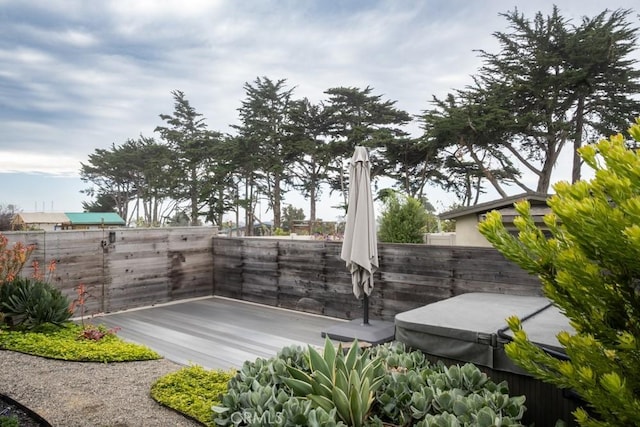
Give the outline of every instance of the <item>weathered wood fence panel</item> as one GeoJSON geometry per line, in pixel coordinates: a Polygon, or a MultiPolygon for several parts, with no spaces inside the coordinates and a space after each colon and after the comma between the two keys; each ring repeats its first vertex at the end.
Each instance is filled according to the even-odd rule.
{"type": "MultiPolygon", "coordinates": [[[[341,242],[247,239],[215,237],[213,245],[214,278],[215,294],[287,308],[350,319],[362,316],[362,304],[352,295],[351,280],[344,262],[340,258],[341,242]]],[[[391,320],[398,313],[456,295],[469,292],[491,292],[524,295],[542,295],[539,280],[505,258],[494,249],[485,248],[392,244],[378,244],[380,268],[375,277],[375,287],[369,302],[370,317],[391,320]]]]}
{"type": "MultiPolygon", "coordinates": [[[[350,319],[362,316],[362,303],[353,297],[350,276],[340,256],[341,242],[214,237],[215,229],[200,227],[184,228],[92,230],[44,232],[11,232],[6,234],[10,241],[19,241],[37,246],[31,260],[37,260],[45,273],[49,260],[55,260],[57,267],[49,280],[71,298],[75,299],[75,287],[81,283],[85,284],[92,297],[86,302],[89,313],[114,311],[186,298],[214,294],[297,310],[350,319]]],[[[391,320],[397,313],[466,292],[493,292],[526,295],[541,295],[539,279],[531,276],[490,248],[451,247],[419,245],[379,244],[380,267],[375,277],[376,284],[369,305],[371,317],[391,320]]],[[[29,264],[23,274],[30,277],[34,269],[29,264]]]]}
{"type": "Polygon", "coordinates": [[[21,232],[10,232],[4,233],[11,242],[21,241],[28,245],[33,245],[35,248],[21,275],[31,278],[34,274],[33,263],[37,262],[45,280],[53,284],[72,300],[76,298],[75,288],[82,282],[90,292],[91,296],[87,301],[85,306],[88,313],[100,312],[103,302],[100,298],[105,285],[105,272],[103,254],[103,250],[100,244],[102,237],[102,230],[78,230],[80,231],[50,232],[39,231],[21,232]],[[55,271],[48,272],[47,268],[51,261],[55,261],[55,271]]]}
{"type": "Polygon", "coordinates": [[[23,273],[26,278],[33,275],[32,261],[37,261],[46,278],[72,300],[76,298],[76,287],[82,282],[90,295],[85,306],[88,313],[108,312],[149,305],[185,298],[213,295],[212,254],[211,238],[216,229],[204,227],[186,227],[184,228],[80,230],[45,232],[9,232],[5,233],[10,242],[20,242],[37,247],[23,273]],[[56,270],[48,277],[46,267],[52,259],[56,261],[56,270]]]}
{"type": "Polygon", "coordinates": [[[406,311],[408,307],[414,308],[447,298],[453,295],[453,273],[451,263],[451,247],[443,247],[419,245],[381,244],[379,248],[379,259],[380,267],[379,279],[380,297],[382,305],[379,309],[379,317],[386,319],[391,319],[399,312],[406,311]]]}
{"type": "Polygon", "coordinates": [[[104,311],[115,311],[115,306],[120,309],[137,307],[170,301],[168,273],[170,265],[168,242],[169,238],[169,233],[147,233],[147,229],[121,229],[115,231],[115,242],[105,248],[106,257],[109,261],[109,268],[111,284],[108,288],[108,305],[104,311]]]}
{"type": "Polygon", "coordinates": [[[213,264],[214,292],[216,295],[238,299],[242,299],[243,266],[242,253],[243,241],[240,239],[219,239],[215,238],[213,241],[213,264]]]}

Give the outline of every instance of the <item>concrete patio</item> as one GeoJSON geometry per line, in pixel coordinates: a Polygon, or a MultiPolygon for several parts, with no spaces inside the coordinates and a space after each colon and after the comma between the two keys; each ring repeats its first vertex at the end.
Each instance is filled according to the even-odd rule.
{"type": "Polygon", "coordinates": [[[146,345],[170,360],[182,364],[197,364],[209,369],[219,369],[240,368],[245,361],[274,356],[282,347],[293,345],[305,346],[309,344],[320,346],[325,342],[320,333],[327,328],[346,322],[339,319],[282,309],[220,297],[212,296],[97,316],[91,320],[95,323],[102,323],[109,327],[120,327],[119,336],[127,340],[146,345]]]}

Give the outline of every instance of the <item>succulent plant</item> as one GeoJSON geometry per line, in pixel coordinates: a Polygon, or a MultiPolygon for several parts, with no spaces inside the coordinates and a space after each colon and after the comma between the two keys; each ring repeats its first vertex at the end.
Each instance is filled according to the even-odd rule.
{"type": "Polygon", "coordinates": [[[328,412],[335,410],[340,420],[351,426],[360,427],[365,423],[374,400],[374,393],[382,383],[384,373],[380,357],[370,357],[368,350],[360,350],[357,340],[353,342],[348,352],[344,353],[341,344],[336,348],[327,338],[322,355],[310,345],[308,350],[310,373],[289,365],[288,368],[291,378],[282,379],[293,391],[295,395],[305,397],[312,401],[315,407],[323,409],[328,412]]]}
{"type": "Polygon", "coordinates": [[[341,346],[335,347],[328,339],[322,349],[293,347],[286,347],[274,358],[246,363],[229,384],[227,393],[221,398],[222,405],[214,410],[219,414],[215,420],[218,425],[263,425],[286,427],[298,425],[338,427],[345,426],[381,427],[390,425],[399,426],[519,426],[525,410],[524,397],[510,397],[506,382],[494,383],[473,364],[448,367],[441,363],[431,364],[420,351],[407,351],[403,345],[394,343],[361,350],[355,341],[346,353],[341,346]]]}
{"type": "Polygon", "coordinates": [[[23,278],[17,278],[10,282],[6,282],[1,287],[2,291],[0,298],[0,309],[14,326],[20,326],[26,329],[32,329],[47,323],[61,325],[68,321],[72,314],[69,310],[70,303],[67,297],[51,284],[45,282],[23,278]]]}

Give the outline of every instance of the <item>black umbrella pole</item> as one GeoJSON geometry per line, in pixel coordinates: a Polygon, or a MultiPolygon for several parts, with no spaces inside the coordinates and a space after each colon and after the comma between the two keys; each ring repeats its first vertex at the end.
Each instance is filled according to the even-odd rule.
{"type": "Polygon", "coordinates": [[[369,307],[368,300],[369,302],[368,296],[365,292],[364,294],[363,301],[363,324],[368,326],[369,322],[369,307]]]}

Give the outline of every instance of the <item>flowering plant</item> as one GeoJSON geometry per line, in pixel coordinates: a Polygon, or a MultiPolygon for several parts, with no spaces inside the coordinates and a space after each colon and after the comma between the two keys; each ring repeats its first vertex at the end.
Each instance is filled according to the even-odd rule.
{"type": "Polygon", "coordinates": [[[25,245],[21,242],[14,243],[12,247],[10,247],[6,236],[0,234],[0,285],[13,280],[19,275],[31,254],[35,249],[35,245],[25,245]]]}
{"type": "Polygon", "coordinates": [[[108,329],[102,325],[97,326],[89,324],[82,327],[82,332],[79,334],[78,339],[90,340],[95,341],[99,341],[107,336],[111,336],[116,335],[121,328],[117,327],[110,328],[108,329]]]}
{"type": "Polygon", "coordinates": [[[70,304],[69,311],[73,314],[79,307],[80,311],[80,319],[83,329],[85,328],[84,320],[85,314],[85,304],[87,299],[91,297],[84,284],[80,283],[75,289],[77,296],[70,304]]]}
{"type": "Polygon", "coordinates": [[[33,272],[31,277],[35,280],[40,281],[50,282],[53,275],[56,269],[56,260],[50,260],[47,266],[47,270],[48,274],[46,278],[44,272],[41,270],[39,262],[35,259],[32,263],[33,272]]]}

